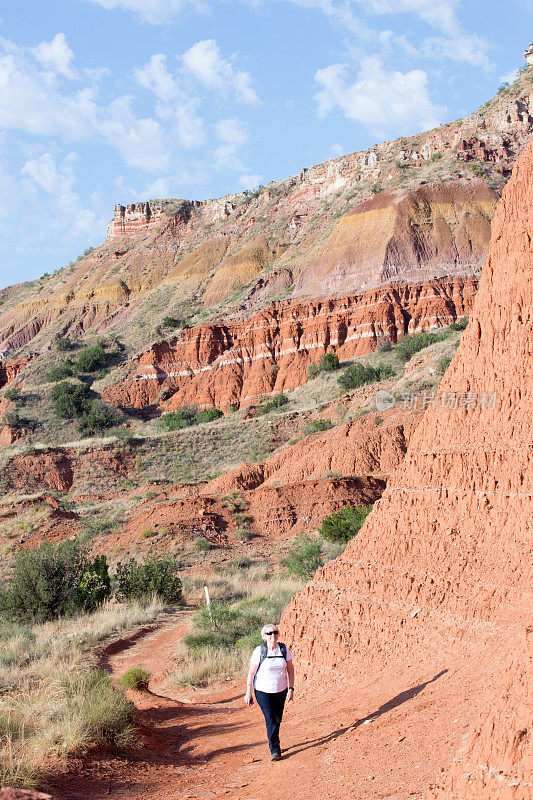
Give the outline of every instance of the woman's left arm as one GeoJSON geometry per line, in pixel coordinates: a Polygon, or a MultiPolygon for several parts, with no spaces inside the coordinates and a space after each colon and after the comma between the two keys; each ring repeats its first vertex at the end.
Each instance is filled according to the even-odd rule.
{"type": "Polygon", "coordinates": [[[288,691],[287,700],[293,700],[294,694],[294,676],[295,672],[294,669],[293,660],[291,659],[286,662],[286,667],[288,679],[288,691]]]}

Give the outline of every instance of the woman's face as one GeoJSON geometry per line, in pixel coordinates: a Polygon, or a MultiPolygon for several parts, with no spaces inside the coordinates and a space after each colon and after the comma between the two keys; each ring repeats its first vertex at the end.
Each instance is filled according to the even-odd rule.
{"type": "Polygon", "coordinates": [[[279,632],[277,627],[271,626],[265,632],[262,637],[266,642],[269,649],[274,649],[277,645],[279,637],[279,632]]]}

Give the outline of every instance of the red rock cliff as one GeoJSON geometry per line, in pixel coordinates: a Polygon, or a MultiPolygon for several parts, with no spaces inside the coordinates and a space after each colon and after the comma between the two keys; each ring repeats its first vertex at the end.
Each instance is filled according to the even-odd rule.
{"type": "Polygon", "coordinates": [[[106,399],[120,406],[141,408],[171,396],[165,407],[168,411],[186,402],[227,409],[229,405],[251,403],[261,394],[293,389],[305,382],[307,366],[329,349],[343,359],[370,352],[381,338],[387,337],[393,342],[405,334],[448,324],[471,310],[477,286],[476,279],[457,278],[416,284],[397,284],[361,294],[337,299],[275,303],[244,321],[187,328],[176,338],[167,342],[159,342],[133,362],[133,374],[104,392],[106,399]]]}
{"type": "MultiPolygon", "coordinates": [[[[460,718],[471,726],[463,741],[457,733],[457,753],[451,769],[435,783],[428,796],[445,800],[524,800],[533,796],[533,731],[531,713],[532,650],[530,641],[533,601],[533,551],[532,528],[533,496],[533,251],[531,235],[533,228],[533,144],[529,146],[516,165],[493,222],[491,246],[470,321],[458,351],[441,384],[434,408],[429,408],[413,436],[403,465],[397,470],[357,539],[340,558],[319,571],[314,581],[298,594],[284,616],[300,662],[313,675],[338,673],[353,677],[373,666],[388,670],[442,667],[450,672],[434,684],[444,699],[452,687],[465,693],[460,718]]],[[[433,720],[432,726],[448,724],[443,717],[433,720]]]]}

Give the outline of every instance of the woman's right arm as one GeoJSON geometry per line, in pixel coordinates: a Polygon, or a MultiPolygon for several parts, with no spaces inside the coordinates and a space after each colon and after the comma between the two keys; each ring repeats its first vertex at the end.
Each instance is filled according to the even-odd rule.
{"type": "Polygon", "coordinates": [[[250,706],[253,705],[253,684],[254,678],[258,668],[258,665],[251,663],[247,677],[247,687],[245,697],[245,703],[250,706]]]}

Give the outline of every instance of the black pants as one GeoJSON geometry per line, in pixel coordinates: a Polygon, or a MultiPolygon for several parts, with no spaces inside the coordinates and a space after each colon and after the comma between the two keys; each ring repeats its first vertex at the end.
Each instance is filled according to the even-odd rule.
{"type": "Polygon", "coordinates": [[[255,694],[257,702],[264,716],[269,744],[271,754],[280,752],[279,728],[282,721],[284,706],[287,694],[287,689],[277,693],[268,693],[260,691],[256,689],[255,694]]]}

